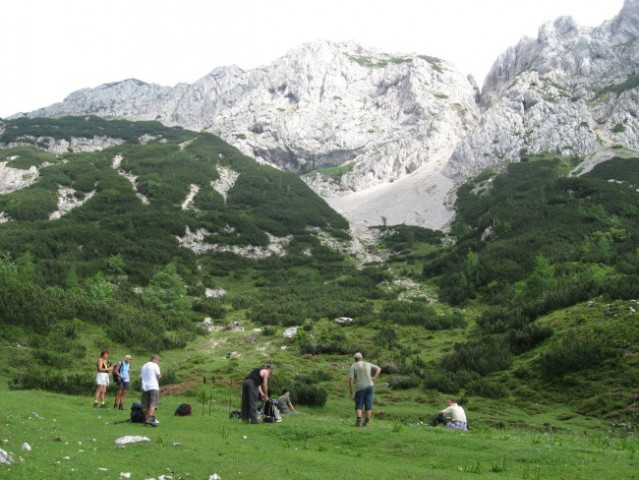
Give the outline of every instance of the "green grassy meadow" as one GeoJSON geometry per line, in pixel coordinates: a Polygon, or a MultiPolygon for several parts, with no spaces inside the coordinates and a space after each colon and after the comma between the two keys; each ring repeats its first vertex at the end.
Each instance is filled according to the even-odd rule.
{"type": "Polygon", "coordinates": [[[23,479],[114,479],[122,478],[143,479],[157,478],[206,479],[215,474],[224,480],[245,478],[344,479],[359,478],[436,479],[484,478],[551,479],[638,479],[638,446],[635,437],[613,437],[597,433],[533,432],[516,429],[501,430],[479,426],[467,433],[376,418],[369,428],[353,428],[349,400],[338,401],[341,414],[333,414],[334,409],[301,409],[302,414],[285,416],[282,423],[250,425],[228,418],[228,404],[221,395],[205,406],[193,402],[194,412],[191,417],[176,417],[171,414],[180,402],[189,399],[177,396],[163,396],[158,414],[161,424],[156,428],[133,424],[113,424],[127,415],[110,409],[92,409],[90,399],[33,391],[8,391],[3,387],[0,396],[0,447],[13,454],[14,463],[0,466],[0,478],[23,479]],[[126,436],[146,436],[151,441],[118,447],[114,440],[126,436]],[[33,448],[29,453],[20,449],[25,441],[33,448]]]}

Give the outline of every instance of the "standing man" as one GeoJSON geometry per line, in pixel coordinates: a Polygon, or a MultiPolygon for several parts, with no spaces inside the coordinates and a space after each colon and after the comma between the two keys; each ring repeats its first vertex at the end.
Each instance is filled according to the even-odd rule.
{"type": "Polygon", "coordinates": [[[100,401],[100,408],[107,408],[105,401],[106,390],[109,385],[109,375],[113,368],[108,360],[109,350],[106,349],[101,351],[100,357],[97,362],[96,389],[94,396],[93,408],[98,408],[98,401],[100,401]]]}
{"type": "Polygon", "coordinates": [[[374,382],[379,376],[382,370],[379,366],[363,361],[363,355],[359,352],[354,355],[355,363],[350,367],[349,380],[349,395],[355,399],[356,420],[355,427],[368,427],[372,413],[374,382]],[[362,423],[362,410],[365,409],[365,417],[363,425],[362,423]],[[355,392],[353,396],[353,384],[355,384],[355,392]]]}
{"type": "Polygon", "coordinates": [[[132,355],[126,354],[124,359],[114,366],[113,372],[114,380],[116,384],[116,395],[114,404],[114,408],[118,408],[120,410],[124,410],[124,404],[127,392],[130,382],[129,372],[132,359],[132,355]]]}
{"type": "Polygon", "coordinates": [[[145,422],[143,423],[155,426],[160,423],[155,419],[154,414],[159,402],[159,381],[161,374],[159,366],[160,356],[156,354],[151,357],[149,362],[144,364],[141,371],[142,383],[142,394],[141,403],[144,410],[145,422]]]}
{"type": "Polygon", "coordinates": [[[257,416],[258,408],[257,401],[259,395],[264,401],[268,401],[268,380],[270,375],[273,374],[273,367],[270,365],[263,368],[256,368],[252,370],[244,380],[242,386],[242,403],[241,407],[242,415],[242,419],[246,422],[253,424],[259,423],[257,416]]]}

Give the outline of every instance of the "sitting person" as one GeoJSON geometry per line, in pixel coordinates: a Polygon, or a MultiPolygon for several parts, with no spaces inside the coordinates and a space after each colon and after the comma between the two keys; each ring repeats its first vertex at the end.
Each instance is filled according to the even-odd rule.
{"type": "Polygon", "coordinates": [[[286,414],[297,413],[291,402],[290,397],[290,389],[283,389],[281,396],[277,400],[277,404],[281,414],[286,414]]]}
{"type": "Polygon", "coordinates": [[[456,403],[454,399],[450,398],[447,401],[448,407],[441,411],[439,413],[430,425],[435,427],[439,424],[444,424],[447,428],[457,430],[468,430],[466,415],[464,409],[456,403]]]}

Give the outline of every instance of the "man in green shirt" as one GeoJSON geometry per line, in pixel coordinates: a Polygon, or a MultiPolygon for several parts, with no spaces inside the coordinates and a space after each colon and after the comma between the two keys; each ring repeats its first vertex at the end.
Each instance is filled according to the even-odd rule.
{"type": "Polygon", "coordinates": [[[372,412],[374,382],[379,376],[382,370],[379,366],[363,361],[363,355],[359,352],[354,355],[355,363],[350,367],[349,380],[349,390],[350,396],[354,398],[356,414],[356,422],[354,426],[358,427],[363,426],[365,427],[369,425],[372,412]],[[365,417],[363,425],[362,423],[362,411],[365,410],[365,417]],[[353,395],[353,385],[355,385],[355,392],[353,395]]]}

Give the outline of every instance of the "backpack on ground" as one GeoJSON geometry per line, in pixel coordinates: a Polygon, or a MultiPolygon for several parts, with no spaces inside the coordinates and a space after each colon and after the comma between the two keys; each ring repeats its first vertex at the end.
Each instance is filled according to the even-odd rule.
{"type": "Polygon", "coordinates": [[[144,411],[142,405],[138,402],[134,402],[131,407],[131,412],[130,417],[128,421],[131,423],[145,423],[145,418],[144,411]]]}
{"type": "MultiPolygon", "coordinates": [[[[129,423],[140,423],[145,424],[146,420],[143,407],[140,403],[134,402],[131,407],[131,411],[130,416],[128,419],[113,422],[114,424],[129,423]]],[[[156,422],[153,426],[156,426],[160,422],[156,422]]]]}
{"type": "Polygon", "coordinates": [[[180,404],[177,408],[175,412],[176,417],[177,416],[187,416],[191,415],[192,408],[190,404],[180,404]]]}
{"type": "Polygon", "coordinates": [[[276,400],[271,399],[263,403],[261,412],[265,423],[278,423],[282,421],[282,419],[278,405],[276,400]]]}

